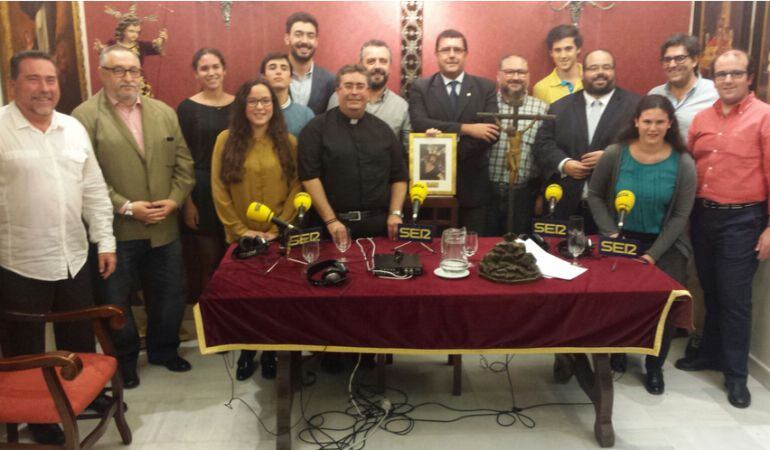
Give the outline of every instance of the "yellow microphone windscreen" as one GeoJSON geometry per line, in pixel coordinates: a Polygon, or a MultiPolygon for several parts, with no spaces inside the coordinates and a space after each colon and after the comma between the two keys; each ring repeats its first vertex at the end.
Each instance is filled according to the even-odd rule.
{"type": "Polygon", "coordinates": [[[272,218],[274,214],[272,210],[264,204],[257,202],[252,202],[249,206],[246,214],[249,219],[257,222],[264,223],[269,222],[272,218]]]}
{"type": "Polygon", "coordinates": [[[553,197],[557,202],[561,200],[563,193],[562,187],[558,184],[554,184],[548,185],[545,191],[545,197],[546,201],[550,201],[553,197]]]}
{"type": "Polygon", "coordinates": [[[616,210],[619,211],[625,210],[627,213],[631,211],[635,203],[635,195],[632,191],[628,190],[622,190],[616,195],[615,204],[616,210]]]}

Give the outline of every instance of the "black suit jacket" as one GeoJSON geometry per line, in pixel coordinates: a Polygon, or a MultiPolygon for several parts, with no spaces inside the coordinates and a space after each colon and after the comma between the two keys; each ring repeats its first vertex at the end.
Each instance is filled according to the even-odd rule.
{"type": "Polygon", "coordinates": [[[461,124],[466,123],[493,122],[490,120],[483,120],[476,117],[477,112],[498,112],[495,83],[487,79],[470,75],[465,73],[459,96],[457,110],[453,112],[447,91],[439,72],[431,76],[415,81],[410,89],[409,98],[409,112],[413,130],[419,133],[433,127],[447,133],[456,133],[459,137],[457,161],[457,196],[460,207],[468,208],[481,206],[487,203],[491,194],[488,173],[489,150],[493,144],[480,139],[460,135],[461,124]]]}
{"type": "Polygon", "coordinates": [[[326,111],[329,99],[335,90],[336,82],[335,76],[328,71],[314,64],[311,80],[311,91],[307,106],[317,115],[326,111]]]}
{"type": "Polygon", "coordinates": [[[568,176],[562,178],[558,170],[559,163],[566,158],[579,160],[583,154],[597,150],[603,150],[615,141],[618,134],[630,123],[639,99],[638,95],[617,87],[604,111],[595,131],[592,142],[588,143],[588,134],[585,97],[582,91],[566,96],[551,105],[547,113],[556,115],[556,120],[542,122],[536,138],[534,156],[545,177],[550,178],[550,182],[560,184],[563,189],[563,197],[557,205],[554,216],[558,219],[565,219],[577,210],[581,197],[584,183],[589,179],[577,180],[568,176]]]}

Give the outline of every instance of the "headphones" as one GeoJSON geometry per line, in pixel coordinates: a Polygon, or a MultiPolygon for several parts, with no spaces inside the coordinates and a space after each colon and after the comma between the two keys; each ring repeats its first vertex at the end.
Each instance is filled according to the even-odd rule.
{"type": "Polygon", "coordinates": [[[235,259],[245,259],[250,258],[267,251],[269,244],[266,240],[258,236],[254,237],[246,236],[242,236],[239,240],[236,248],[234,249],[232,254],[235,259]]]}
{"type": "Polygon", "coordinates": [[[307,280],[314,286],[332,286],[340,284],[347,279],[348,270],[339,260],[329,259],[310,264],[307,268],[307,280]]]}

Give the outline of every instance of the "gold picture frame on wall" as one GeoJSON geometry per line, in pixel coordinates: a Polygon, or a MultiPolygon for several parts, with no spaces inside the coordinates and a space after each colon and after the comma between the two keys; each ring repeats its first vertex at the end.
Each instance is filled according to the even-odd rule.
{"type": "Polygon", "coordinates": [[[457,153],[457,135],[453,133],[440,134],[430,137],[423,133],[411,133],[409,140],[409,174],[412,182],[422,181],[428,186],[428,195],[455,195],[456,191],[457,153]]]}
{"type": "Polygon", "coordinates": [[[10,90],[10,59],[14,53],[26,50],[39,50],[47,52],[55,59],[58,70],[61,98],[56,110],[68,114],[88,97],[81,32],[79,4],[75,1],[61,2],[50,1],[38,2],[0,2],[0,55],[2,74],[3,101],[7,103],[13,100],[10,90]]]}

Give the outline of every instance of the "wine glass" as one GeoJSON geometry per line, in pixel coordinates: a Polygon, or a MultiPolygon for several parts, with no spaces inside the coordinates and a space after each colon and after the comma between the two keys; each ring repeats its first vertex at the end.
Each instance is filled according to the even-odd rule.
{"type": "Polygon", "coordinates": [[[343,263],[348,261],[344,256],[344,253],[350,248],[351,244],[350,229],[345,226],[341,231],[333,234],[333,241],[336,247],[343,255],[339,260],[339,261],[343,263]]]}
{"type": "Polygon", "coordinates": [[[582,216],[573,215],[569,217],[569,220],[567,230],[568,240],[567,238],[568,246],[568,252],[573,256],[572,265],[580,265],[577,260],[577,257],[581,255],[585,251],[587,240],[584,231],[584,220],[582,216]]]}
{"type": "Polygon", "coordinates": [[[466,233],[465,244],[465,253],[469,260],[468,265],[470,268],[474,265],[470,262],[470,258],[475,255],[478,249],[478,233],[476,232],[470,231],[466,233]]]}
{"type": "Polygon", "coordinates": [[[302,255],[305,260],[308,264],[312,264],[314,262],[319,258],[320,252],[319,241],[310,241],[302,244],[302,255]]]}

